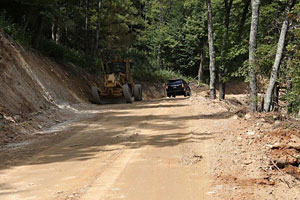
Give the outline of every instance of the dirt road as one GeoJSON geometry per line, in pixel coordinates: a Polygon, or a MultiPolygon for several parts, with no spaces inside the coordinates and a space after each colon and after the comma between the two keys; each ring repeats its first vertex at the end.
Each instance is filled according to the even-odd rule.
{"type": "Polygon", "coordinates": [[[93,118],[72,123],[70,127],[60,131],[59,135],[67,135],[63,138],[35,144],[29,148],[41,149],[40,153],[35,153],[24,163],[18,162],[5,166],[0,172],[0,200],[6,200],[63,199],[104,200],[127,199],[131,200],[178,199],[199,199],[203,200],[210,199],[211,182],[209,156],[214,149],[214,136],[234,125],[228,120],[229,116],[221,117],[226,112],[219,107],[212,109],[205,97],[196,100],[192,98],[186,99],[182,98],[147,101],[130,105],[120,105],[90,106],[95,111],[100,111],[93,118]]]}

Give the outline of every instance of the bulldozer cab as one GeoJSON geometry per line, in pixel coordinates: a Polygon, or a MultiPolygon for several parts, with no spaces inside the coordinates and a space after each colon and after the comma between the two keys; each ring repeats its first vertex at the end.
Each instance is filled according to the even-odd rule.
{"type": "Polygon", "coordinates": [[[120,73],[126,74],[124,73],[126,73],[126,64],[124,63],[107,63],[107,65],[106,65],[104,70],[105,74],[120,73]]]}
{"type": "Polygon", "coordinates": [[[111,74],[116,74],[120,73],[125,74],[129,74],[130,72],[130,62],[125,60],[112,60],[114,61],[110,61],[103,65],[103,70],[104,74],[108,75],[111,74]]]}

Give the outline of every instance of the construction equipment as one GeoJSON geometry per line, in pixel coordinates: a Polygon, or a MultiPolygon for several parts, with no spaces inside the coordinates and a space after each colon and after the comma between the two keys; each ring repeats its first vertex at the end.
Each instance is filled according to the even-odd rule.
{"type": "Polygon", "coordinates": [[[132,76],[130,72],[130,61],[121,59],[122,60],[112,60],[104,64],[102,62],[102,71],[103,73],[100,87],[94,86],[92,88],[93,102],[97,104],[122,103],[131,103],[135,100],[136,101],[142,101],[142,88],[140,84],[134,84],[132,76]]]}

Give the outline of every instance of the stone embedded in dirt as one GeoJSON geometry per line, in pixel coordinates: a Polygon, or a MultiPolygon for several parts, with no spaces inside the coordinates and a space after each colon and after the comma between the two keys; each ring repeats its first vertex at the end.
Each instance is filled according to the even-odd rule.
{"type": "Polygon", "coordinates": [[[236,186],[231,189],[233,190],[237,190],[239,188],[236,186]]]}
{"type": "Polygon", "coordinates": [[[201,155],[184,155],[181,159],[181,163],[184,165],[191,165],[195,164],[199,162],[203,159],[203,156],[201,155]]]}
{"type": "Polygon", "coordinates": [[[280,124],[282,123],[278,120],[277,120],[273,123],[276,125],[280,124]]]}
{"type": "Polygon", "coordinates": [[[251,116],[248,112],[245,116],[245,119],[250,119],[251,117],[251,116]]]}
{"type": "Polygon", "coordinates": [[[216,189],[220,190],[224,188],[224,186],[222,185],[218,185],[217,184],[216,189]]]}
{"type": "Polygon", "coordinates": [[[247,131],[247,135],[251,135],[249,136],[255,135],[255,131],[247,131]]]}
{"type": "Polygon", "coordinates": [[[15,121],[12,117],[8,116],[5,116],[4,114],[4,118],[8,121],[13,122],[11,123],[15,123],[15,121]]]}
{"type": "Polygon", "coordinates": [[[217,192],[214,190],[212,191],[207,192],[207,194],[215,194],[217,192]]]}
{"type": "Polygon", "coordinates": [[[17,115],[13,116],[13,119],[16,121],[20,121],[22,117],[20,116],[22,115],[17,115]]]}
{"type": "Polygon", "coordinates": [[[251,161],[246,161],[248,160],[244,161],[245,166],[246,165],[249,165],[253,162],[251,161]]]}

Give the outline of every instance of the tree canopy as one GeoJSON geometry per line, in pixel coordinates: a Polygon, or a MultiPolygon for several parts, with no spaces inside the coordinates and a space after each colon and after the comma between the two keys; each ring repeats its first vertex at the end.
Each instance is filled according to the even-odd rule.
{"type": "MultiPolygon", "coordinates": [[[[101,0],[2,0],[0,4],[0,28],[15,39],[41,51],[57,59],[67,60],[90,70],[97,68],[98,59],[104,60],[118,57],[129,58],[134,61],[137,70],[149,73],[167,71],[175,72],[192,77],[196,77],[201,63],[204,67],[205,81],[208,81],[209,53],[208,49],[207,8],[204,1],[194,0],[119,0],[112,1],[101,0]],[[95,42],[98,36],[99,41],[95,42]]],[[[212,21],[214,29],[214,42],[216,54],[216,64],[219,74],[219,82],[225,82],[236,78],[248,81],[249,77],[248,65],[250,28],[251,24],[251,0],[212,0],[212,6],[213,16],[212,21]]],[[[257,38],[257,46],[255,64],[255,74],[259,81],[263,82],[269,78],[275,59],[276,51],[287,4],[290,0],[263,0],[260,5],[257,38]]],[[[283,52],[277,81],[280,86],[286,87],[287,79],[291,81],[293,86],[290,92],[283,97],[292,105],[292,110],[299,110],[300,80],[300,40],[300,30],[299,21],[300,6],[299,1],[294,1],[293,7],[287,16],[289,20],[289,27],[283,52]]],[[[257,89],[259,93],[265,92],[266,87],[261,87],[257,89]]]]}

